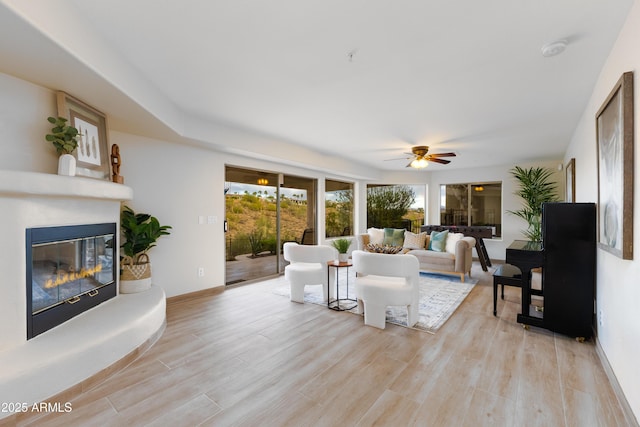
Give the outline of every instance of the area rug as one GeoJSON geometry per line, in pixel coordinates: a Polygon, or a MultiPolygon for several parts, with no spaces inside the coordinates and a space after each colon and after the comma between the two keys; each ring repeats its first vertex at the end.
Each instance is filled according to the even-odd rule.
{"type": "MultiPolygon", "coordinates": [[[[420,293],[419,322],[412,328],[434,334],[450,317],[464,300],[476,284],[478,280],[466,278],[465,282],[461,283],[459,277],[420,272],[420,293]]],[[[407,314],[406,307],[397,306],[388,306],[386,312],[386,322],[407,327],[407,314]]],[[[356,298],[354,286],[355,275],[349,270],[348,285],[347,290],[347,275],[340,270],[339,283],[340,298],[345,298],[348,292],[349,298],[356,298]]],[[[304,299],[305,303],[324,305],[321,286],[306,286],[304,299]]],[[[278,295],[289,297],[290,293],[288,283],[284,283],[274,288],[273,292],[278,295]]],[[[356,306],[348,312],[359,314],[356,306]]]]}

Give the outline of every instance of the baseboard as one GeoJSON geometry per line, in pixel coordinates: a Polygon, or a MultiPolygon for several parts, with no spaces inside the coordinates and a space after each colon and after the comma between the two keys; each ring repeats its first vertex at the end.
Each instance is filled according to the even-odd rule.
{"type": "MultiPolygon", "coordinates": [[[[492,267],[494,267],[497,265],[504,264],[506,260],[502,259],[493,259],[489,258],[489,262],[491,263],[492,267]]],[[[472,256],[472,261],[480,263],[480,259],[476,256],[472,256]]]]}
{"type": "Polygon", "coordinates": [[[225,286],[216,286],[218,287],[209,288],[201,290],[175,296],[167,298],[167,303],[177,303],[194,299],[210,296],[216,295],[221,293],[225,291],[225,286]]]}
{"type": "Polygon", "coordinates": [[[622,409],[627,425],[638,427],[639,425],[637,420],[629,404],[615,375],[601,346],[599,341],[596,336],[595,343],[596,352],[599,358],[612,387],[615,395],[622,409]]]}

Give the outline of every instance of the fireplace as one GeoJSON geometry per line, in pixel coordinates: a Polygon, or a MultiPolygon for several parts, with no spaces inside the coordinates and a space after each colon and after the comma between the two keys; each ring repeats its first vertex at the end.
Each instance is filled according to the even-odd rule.
{"type": "MultiPolygon", "coordinates": [[[[0,270],[2,277],[0,304],[0,402],[22,402],[30,404],[50,401],[62,393],[72,399],[77,391],[98,385],[109,374],[127,365],[153,343],[163,331],[166,318],[166,297],[162,288],[154,285],[149,291],[133,294],[115,296],[45,332],[38,335],[33,333],[33,312],[30,301],[27,309],[27,292],[33,294],[31,269],[33,262],[32,254],[27,264],[26,256],[31,250],[33,238],[29,237],[26,245],[26,234],[33,234],[34,227],[52,227],[110,223],[109,230],[87,233],[95,236],[114,235],[113,244],[104,238],[105,253],[113,253],[111,285],[98,288],[99,294],[92,299],[103,298],[109,288],[112,297],[116,291],[119,263],[119,237],[117,225],[120,217],[121,203],[133,199],[133,190],[125,185],[90,178],[59,176],[55,174],[0,170],[0,270]],[[29,336],[36,336],[27,340],[27,325],[29,321],[29,336]]],[[[40,240],[36,231],[36,243],[70,240],[59,236],[40,240]]],[[[0,425],[6,425],[5,419],[11,415],[0,411],[0,425]]],[[[102,266],[100,273],[109,272],[108,266],[102,266]]],[[[17,423],[16,419],[8,419],[9,426],[17,423]]],[[[80,306],[78,302],[74,304],[58,304],[74,307],[80,306]]],[[[44,310],[35,317],[52,311],[44,310]]]]}
{"type": "Polygon", "coordinates": [[[26,229],[26,257],[27,339],[30,339],[86,311],[107,300],[116,296],[116,273],[118,269],[117,255],[116,223],[102,223],[70,226],[32,228],[26,229]]]}

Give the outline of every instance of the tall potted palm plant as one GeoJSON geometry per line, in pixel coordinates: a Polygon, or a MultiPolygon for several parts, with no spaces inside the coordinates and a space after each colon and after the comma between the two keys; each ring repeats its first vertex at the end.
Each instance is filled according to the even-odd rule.
{"type": "Polygon", "coordinates": [[[529,240],[538,242],[542,240],[542,203],[558,201],[557,184],[551,180],[553,172],[550,168],[537,167],[523,168],[516,166],[509,171],[519,184],[519,188],[514,194],[523,199],[523,207],[517,211],[507,211],[525,220],[528,225],[527,229],[523,231],[524,236],[529,240]]]}

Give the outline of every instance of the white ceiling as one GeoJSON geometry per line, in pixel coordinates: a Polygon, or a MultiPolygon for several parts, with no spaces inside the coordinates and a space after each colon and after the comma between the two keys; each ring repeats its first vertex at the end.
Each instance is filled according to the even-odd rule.
{"type": "MultiPolygon", "coordinates": [[[[385,161],[402,156],[413,145],[430,145],[432,152],[455,151],[458,155],[449,166],[431,165],[432,169],[473,167],[561,158],[589,97],[592,88],[633,0],[321,0],[229,0],[54,0],[57,4],[75,8],[84,24],[95,32],[96,37],[110,46],[138,77],[151,84],[181,112],[201,120],[228,124],[326,153],[335,153],[379,169],[404,170],[407,161],[385,161]],[[546,59],[540,54],[543,44],[562,38],[570,42],[564,54],[546,59]]],[[[32,75],[32,81],[43,82],[53,88],[65,87],[61,77],[39,75],[33,66],[20,68],[16,39],[23,55],[43,40],[17,39],[14,35],[2,34],[2,72],[32,75]],[[4,55],[13,55],[15,64],[6,63],[4,55]]],[[[149,104],[142,108],[130,99],[126,108],[105,102],[104,108],[113,123],[150,123],[143,113],[160,117],[149,104]]],[[[97,64],[87,64],[97,76],[103,74],[97,64]]]]}

